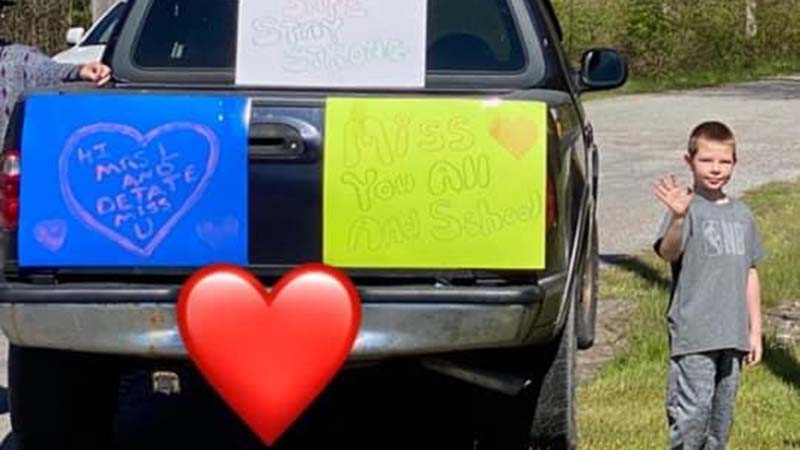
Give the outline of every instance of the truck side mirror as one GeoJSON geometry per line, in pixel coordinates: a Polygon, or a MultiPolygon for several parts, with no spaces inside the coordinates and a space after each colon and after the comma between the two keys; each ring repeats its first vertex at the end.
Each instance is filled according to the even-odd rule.
{"type": "Polygon", "coordinates": [[[581,62],[580,77],[581,84],[584,91],[601,90],[612,89],[623,85],[627,79],[628,75],[628,67],[626,59],[618,52],[612,49],[590,49],[583,54],[581,62]]]}
{"type": "Polygon", "coordinates": [[[73,27],[69,28],[66,34],[66,40],[68,44],[73,45],[78,44],[81,40],[86,30],[82,27],[73,27]]]}

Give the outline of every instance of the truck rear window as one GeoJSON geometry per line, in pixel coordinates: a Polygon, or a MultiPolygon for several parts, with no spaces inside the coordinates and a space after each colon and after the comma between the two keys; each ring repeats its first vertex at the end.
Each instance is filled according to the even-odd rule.
{"type": "MultiPolygon", "coordinates": [[[[238,2],[234,0],[154,0],[146,15],[136,41],[133,54],[134,64],[144,69],[154,68],[221,69],[234,67],[238,2]]],[[[522,70],[525,65],[525,55],[508,0],[428,0],[427,69],[437,71],[489,71],[512,72],[522,70]]]]}

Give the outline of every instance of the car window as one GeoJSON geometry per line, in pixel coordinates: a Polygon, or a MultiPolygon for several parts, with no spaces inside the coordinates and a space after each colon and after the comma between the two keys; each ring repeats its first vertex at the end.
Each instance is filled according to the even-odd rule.
{"type": "Polygon", "coordinates": [[[235,60],[236,15],[238,2],[233,0],[154,0],[147,13],[136,42],[133,55],[134,61],[138,66],[159,68],[164,67],[218,68],[232,67],[235,60]]]}
{"type": "Polygon", "coordinates": [[[112,8],[93,29],[86,38],[82,41],[81,46],[98,45],[106,45],[122,15],[125,4],[123,3],[117,3],[112,8]]]}
{"type": "Polygon", "coordinates": [[[428,8],[428,22],[427,65],[429,70],[470,70],[515,71],[521,70],[525,64],[524,54],[511,10],[506,0],[430,0],[428,8]]]}
{"type": "MultiPolygon", "coordinates": [[[[140,68],[232,68],[235,61],[235,41],[238,5],[237,0],[154,0],[144,18],[134,46],[133,63],[140,68]]],[[[525,68],[525,54],[508,0],[429,0],[428,17],[427,68],[434,71],[489,71],[514,72],[525,68]]]]}

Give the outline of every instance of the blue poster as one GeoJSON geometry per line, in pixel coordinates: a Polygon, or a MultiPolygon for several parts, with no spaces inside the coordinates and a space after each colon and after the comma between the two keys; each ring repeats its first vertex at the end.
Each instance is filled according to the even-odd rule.
{"type": "Polygon", "coordinates": [[[21,144],[20,215],[18,238],[20,267],[89,267],[150,266],[195,267],[221,262],[247,265],[248,207],[247,135],[248,131],[247,100],[243,98],[188,95],[155,95],[39,94],[27,98],[21,144]]]}

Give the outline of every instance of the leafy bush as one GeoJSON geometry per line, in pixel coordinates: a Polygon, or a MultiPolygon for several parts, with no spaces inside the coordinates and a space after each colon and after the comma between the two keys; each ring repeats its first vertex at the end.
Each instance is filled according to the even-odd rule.
{"type": "Polygon", "coordinates": [[[756,15],[757,33],[749,37],[746,31],[746,8],[748,0],[553,0],[565,33],[565,42],[574,61],[588,47],[607,46],[616,48],[629,55],[633,76],[658,76],[702,70],[750,68],[761,63],[775,61],[800,61],[800,0],[757,0],[756,15]]]}

